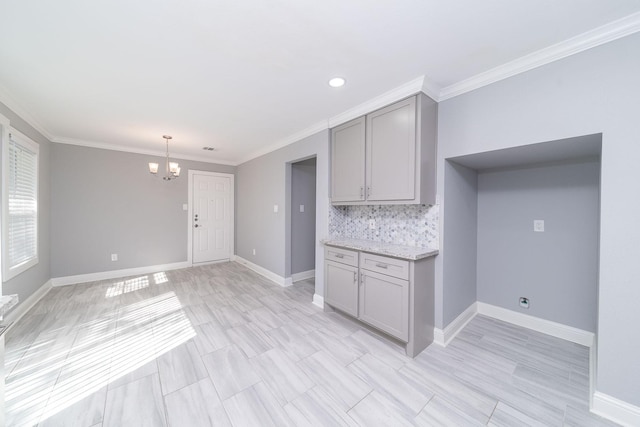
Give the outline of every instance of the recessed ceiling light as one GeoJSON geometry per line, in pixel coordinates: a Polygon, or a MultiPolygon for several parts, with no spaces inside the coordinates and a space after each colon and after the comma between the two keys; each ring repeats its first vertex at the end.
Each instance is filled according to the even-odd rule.
{"type": "Polygon", "coordinates": [[[216,149],[213,147],[202,147],[203,150],[209,151],[213,151],[216,149]]]}
{"type": "Polygon", "coordinates": [[[329,80],[329,85],[334,88],[341,87],[346,83],[346,80],[344,78],[340,77],[336,77],[329,80]]]}

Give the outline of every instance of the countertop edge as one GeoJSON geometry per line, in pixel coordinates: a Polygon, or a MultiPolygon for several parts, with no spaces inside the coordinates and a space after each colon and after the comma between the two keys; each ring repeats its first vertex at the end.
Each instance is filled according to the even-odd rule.
{"type": "Polygon", "coordinates": [[[366,241],[354,239],[352,242],[348,239],[339,239],[332,238],[328,239],[321,239],[320,241],[323,245],[348,249],[398,258],[411,261],[415,261],[435,256],[440,252],[436,249],[415,247],[370,241],[366,241]],[[395,252],[393,247],[412,252],[416,254],[410,254],[395,252]],[[383,246],[388,244],[389,248],[383,246]]]}

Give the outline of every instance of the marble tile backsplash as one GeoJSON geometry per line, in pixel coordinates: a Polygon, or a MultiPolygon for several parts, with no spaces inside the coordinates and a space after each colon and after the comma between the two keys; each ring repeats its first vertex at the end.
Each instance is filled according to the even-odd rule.
{"type": "Polygon", "coordinates": [[[329,219],[329,236],[358,239],[412,246],[430,247],[435,249],[439,249],[439,207],[435,205],[368,205],[364,206],[330,206],[329,219]],[[376,229],[369,229],[369,219],[375,220],[376,229]]]}

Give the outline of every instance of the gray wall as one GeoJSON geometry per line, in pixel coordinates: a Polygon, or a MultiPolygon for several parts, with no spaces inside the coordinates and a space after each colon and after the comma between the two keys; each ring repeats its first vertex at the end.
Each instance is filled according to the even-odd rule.
{"type": "Polygon", "coordinates": [[[599,162],[588,162],[480,172],[478,176],[478,262],[477,290],[479,301],[589,331],[596,332],[597,297],[599,204],[599,162]],[[533,231],[533,219],[545,220],[545,231],[541,233],[533,231]],[[530,309],[520,308],[517,299],[522,296],[530,299],[530,309]]]}
{"type": "Polygon", "coordinates": [[[444,166],[447,200],[447,207],[450,213],[443,222],[443,243],[446,247],[448,256],[444,261],[444,275],[447,285],[444,291],[444,299],[451,303],[444,307],[440,304],[436,304],[436,319],[439,310],[446,309],[442,316],[446,325],[477,300],[476,289],[477,241],[477,199],[478,191],[477,172],[471,169],[451,162],[446,162],[444,166]]]}
{"type": "MultiPolygon", "coordinates": [[[[599,273],[597,390],[640,407],[640,340],[634,339],[633,332],[640,323],[638,273],[640,230],[636,222],[640,215],[640,198],[636,197],[640,175],[640,121],[638,117],[638,100],[640,96],[640,55],[631,54],[640,51],[640,34],[634,34],[442,102],[439,107],[438,189],[445,223],[449,214],[448,196],[444,191],[444,159],[457,156],[577,136],[602,133],[601,200],[599,273]]],[[[442,259],[449,257],[446,241],[454,236],[443,236],[443,248],[437,260],[436,286],[441,297],[449,282],[443,282],[442,259]]],[[[447,299],[445,291],[436,305],[453,306],[454,302],[447,299]]]]}
{"type": "Polygon", "coordinates": [[[39,200],[38,209],[38,254],[39,260],[38,264],[8,281],[2,284],[2,293],[6,295],[13,294],[18,294],[20,303],[24,301],[50,279],[50,254],[51,250],[50,233],[50,216],[51,196],[50,173],[50,158],[52,145],[45,137],[19,117],[2,103],[0,103],[0,113],[10,120],[10,126],[26,135],[39,144],[39,181],[38,196],[39,200]]]}
{"type": "Polygon", "coordinates": [[[315,269],[315,235],[316,217],[315,213],[316,207],[316,159],[312,158],[304,161],[293,163],[291,167],[291,251],[291,273],[295,274],[315,269]],[[304,205],[304,212],[300,212],[300,205],[304,205]]]}
{"type": "MultiPolygon", "coordinates": [[[[328,235],[328,146],[329,136],[328,131],[322,131],[300,141],[239,165],[237,172],[237,223],[236,254],[245,259],[282,277],[287,277],[287,252],[290,250],[286,220],[288,204],[286,186],[287,163],[293,162],[315,156],[317,160],[316,204],[316,265],[323,265],[324,259],[322,247],[318,241],[328,235]],[[279,213],[273,213],[273,207],[276,203],[279,207],[279,213]],[[255,247],[256,255],[251,254],[255,247]]],[[[323,296],[323,268],[316,268],[316,294],[323,296]]]]}
{"type": "Polygon", "coordinates": [[[148,163],[154,160],[164,165],[164,159],[151,156],[70,145],[53,144],[51,158],[52,203],[51,207],[52,233],[51,277],[59,277],[187,261],[187,212],[181,207],[188,202],[188,169],[235,173],[235,167],[177,159],[181,167],[181,175],[179,179],[167,182],[148,173],[148,163]],[[118,254],[118,261],[112,262],[110,256],[113,252],[118,254]]]}

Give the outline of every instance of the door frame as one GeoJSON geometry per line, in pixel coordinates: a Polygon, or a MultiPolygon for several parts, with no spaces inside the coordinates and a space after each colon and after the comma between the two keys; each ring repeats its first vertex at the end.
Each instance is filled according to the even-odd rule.
{"type": "MultiPolygon", "coordinates": [[[[231,218],[229,247],[230,251],[229,261],[233,261],[235,258],[235,178],[234,174],[195,170],[190,169],[188,172],[188,215],[187,226],[188,246],[187,251],[188,257],[187,261],[190,266],[193,266],[193,181],[193,176],[197,174],[202,175],[222,177],[226,177],[230,179],[230,211],[231,218]]],[[[207,263],[198,263],[199,266],[207,263]]],[[[214,261],[210,263],[216,263],[221,261],[214,261]]]]}

